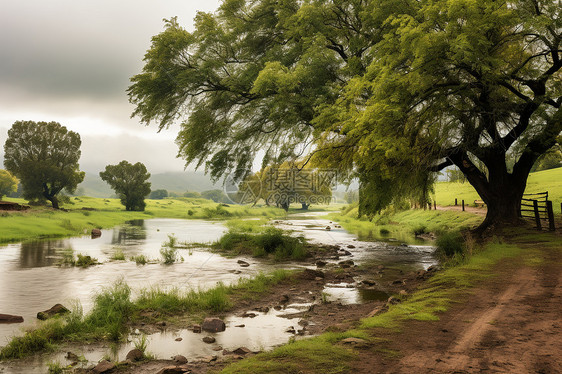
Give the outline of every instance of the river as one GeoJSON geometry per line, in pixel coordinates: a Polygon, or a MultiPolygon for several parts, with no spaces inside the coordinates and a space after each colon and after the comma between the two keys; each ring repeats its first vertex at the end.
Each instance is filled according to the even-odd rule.
{"type": "MultiPolygon", "coordinates": [[[[103,231],[101,237],[93,239],[89,236],[65,239],[34,241],[0,246],[0,313],[20,315],[25,318],[24,327],[33,326],[37,312],[47,309],[57,303],[72,305],[79,302],[86,312],[91,306],[92,296],[102,288],[121,278],[131,286],[134,292],[146,287],[209,288],[220,282],[229,283],[237,281],[241,277],[249,277],[261,272],[268,272],[278,268],[296,268],[304,265],[293,263],[274,263],[248,258],[241,258],[250,263],[250,267],[242,268],[236,263],[239,258],[231,259],[210,252],[205,247],[179,251],[184,260],[169,266],[156,262],[141,266],[129,260],[133,256],[142,255],[157,261],[160,257],[159,250],[170,234],[175,235],[179,242],[205,243],[217,240],[227,230],[221,222],[172,219],[151,219],[136,221],[103,231]],[[58,266],[65,252],[69,250],[96,258],[101,264],[85,268],[58,266]],[[123,252],[127,261],[110,260],[116,252],[123,252]]],[[[431,246],[417,245],[401,245],[360,241],[354,236],[328,220],[304,215],[297,215],[276,223],[278,227],[291,230],[313,242],[338,245],[351,251],[356,264],[375,260],[382,264],[406,266],[414,270],[427,268],[436,263],[431,246]]],[[[288,310],[259,313],[256,318],[244,319],[245,329],[230,329],[216,336],[218,344],[227,350],[243,346],[256,350],[266,349],[287,342],[291,335],[281,333],[296,322],[279,316],[284,313],[292,313],[308,306],[289,305],[288,310]]],[[[201,342],[200,336],[187,330],[150,334],[148,350],[157,357],[168,358],[176,353],[189,357],[199,357],[213,354],[212,347],[201,342]]],[[[17,361],[0,364],[0,373],[46,373],[46,362],[56,361],[65,362],[63,353],[34,356],[22,362],[17,361]]],[[[91,364],[106,355],[122,358],[132,346],[131,342],[117,346],[75,347],[91,364]]],[[[366,296],[358,290],[333,285],[325,290],[334,300],[347,303],[360,303],[366,296]]],[[[21,333],[22,324],[0,324],[0,347],[12,336],[21,333]]],[[[239,316],[226,317],[227,326],[234,326],[242,322],[239,316]]],[[[134,341],[137,336],[131,335],[129,340],[134,341]]]]}

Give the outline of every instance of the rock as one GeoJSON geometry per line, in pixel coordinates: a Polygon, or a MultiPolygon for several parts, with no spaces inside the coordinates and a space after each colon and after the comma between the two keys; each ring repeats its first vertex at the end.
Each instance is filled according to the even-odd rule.
{"type": "Polygon", "coordinates": [[[438,271],[442,268],[438,265],[434,265],[430,266],[427,270],[428,273],[433,273],[438,271]]]}
{"type": "Polygon", "coordinates": [[[212,356],[207,356],[202,359],[202,362],[210,363],[217,360],[218,356],[214,355],[212,356]]]}
{"type": "Polygon", "coordinates": [[[188,372],[190,371],[186,368],[185,368],[178,366],[168,366],[159,370],[156,374],[182,374],[188,372]]]}
{"type": "Polygon", "coordinates": [[[393,285],[402,285],[406,283],[402,280],[396,280],[391,283],[393,285]]]}
{"type": "Polygon", "coordinates": [[[0,314],[0,323],[3,324],[20,323],[24,322],[24,320],[22,316],[13,315],[5,314],[0,314]]]}
{"type": "Polygon", "coordinates": [[[405,290],[400,290],[399,293],[399,295],[404,296],[408,295],[408,292],[405,290]]]}
{"type": "Polygon", "coordinates": [[[74,363],[79,361],[79,357],[75,354],[71,352],[67,352],[66,356],[64,357],[68,360],[74,363]]]}
{"type": "Polygon", "coordinates": [[[91,237],[94,238],[100,237],[102,235],[102,231],[99,229],[92,229],[91,232],[91,237]]]}
{"type": "Polygon", "coordinates": [[[257,316],[257,314],[256,313],[246,312],[240,316],[243,318],[253,318],[257,316]]]}
{"type": "Polygon", "coordinates": [[[301,276],[302,279],[313,280],[318,277],[320,278],[324,278],[325,276],[324,272],[320,271],[321,270],[316,270],[305,268],[301,276]]]}
{"type": "Polygon", "coordinates": [[[178,342],[179,342],[183,340],[183,338],[179,337],[174,340],[178,342]]]}
{"type": "Polygon", "coordinates": [[[97,364],[93,370],[94,373],[99,374],[108,372],[114,369],[115,368],[115,364],[109,361],[105,360],[103,360],[97,364]]]}
{"type": "Polygon", "coordinates": [[[202,340],[204,340],[202,341],[208,344],[211,344],[217,341],[216,340],[214,337],[209,336],[205,336],[202,340]]]}
{"type": "Polygon", "coordinates": [[[218,351],[216,352],[221,351],[223,350],[223,347],[221,346],[216,346],[211,349],[214,351],[218,351]]]}
{"type": "Polygon", "coordinates": [[[381,313],[389,309],[385,306],[382,307],[378,307],[374,309],[369,313],[367,317],[372,317],[381,313]]]}
{"type": "Polygon", "coordinates": [[[201,333],[202,330],[200,325],[193,325],[192,327],[192,331],[195,333],[201,333]]]}
{"type": "Polygon", "coordinates": [[[331,229],[331,227],[330,226],[326,226],[325,230],[330,231],[331,229]]]}
{"type": "Polygon", "coordinates": [[[236,274],[240,274],[243,273],[239,270],[229,270],[230,273],[236,274]]]}
{"type": "Polygon", "coordinates": [[[373,286],[377,285],[376,281],[370,280],[363,280],[361,283],[367,286],[373,286]]]}
{"type": "Polygon", "coordinates": [[[387,305],[394,305],[400,303],[400,300],[394,297],[395,296],[390,296],[392,297],[389,297],[387,301],[387,305]]]}
{"type": "Polygon", "coordinates": [[[164,321],[159,321],[155,323],[155,325],[160,327],[164,327],[166,326],[166,322],[164,321]]]}
{"type": "Polygon", "coordinates": [[[247,262],[242,260],[238,260],[237,263],[242,267],[248,267],[251,265],[247,262]]]}
{"type": "Polygon", "coordinates": [[[232,353],[243,356],[244,355],[246,355],[252,353],[248,348],[244,347],[240,347],[233,351],[232,353]]]}
{"type": "Polygon", "coordinates": [[[256,311],[264,313],[268,313],[270,309],[269,307],[265,306],[263,307],[259,307],[255,308],[256,311]]]}
{"type": "Polygon", "coordinates": [[[237,325],[234,327],[243,328],[245,327],[245,324],[239,324],[241,325],[237,325]]]}
{"type": "Polygon", "coordinates": [[[370,343],[366,340],[358,338],[356,338],[350,337],[352,338],[347,338],[340,341],[340,343],[346,345],[350,345],[354,346],[358,348],[366,347],[370,346],[370,343]]]}
{"type": "Polygon", "coordinates": [[[225,331],[226,327],[225,323],[220,319],[218,318],[206,318],[201,326],[202,330],[210,332],[220,332],[225,331]]]}
{"type": "Polygon", "coordinates": [[[319,267],[323,267],[327,265],[327,262],[325,261],[320,260],[316,261],[316,266],[319,267]]]}
{"type": "Polygon", "coordinates": [[[126,358],[126,360],[129,360],[133,362],[142,360],[144,357],[144,353],[139,349],[135,348],[127,353],[126,358]]]}
{"type": "Polygon", "coordinates": [[[290,327],[284,331],[287,333],[296,334],[296,332],[295,328],[291,326],[292,327],[290,327]]]}
{"type": "Polygon", "coordinates": [[[286,304],[289,300],[289,296],[287,295],[282,295],[279,300],[281,304],[286,304]]]}
{"type": "Polygon", "coordinates": [[[348,249],[352,249],[357,248],[353,245],[348,245],[347,247],[348,249]]]}
{"type": "Polygon", "coordinates": [[[56,315],[65,314],[70,312],[68,309],[61,304],[55,304],[54,306],[49,309],[42,312],[38,312],[37,314],[37,318],[41,320],[45,320],[56,315]]]}
{"type": "Polygon", "coordinates": [[[182,355],[175,355],[177,356],[173,356],[172,359],[176,365],[182,365],[188,363],[188,361],[186,357],[182,355]]]}
{"type": "Polygon", "coordinates": [[[340,257],[351,256],[352,256],[352,253],[346,250],[342,250],[337,253],[340,257]]]}

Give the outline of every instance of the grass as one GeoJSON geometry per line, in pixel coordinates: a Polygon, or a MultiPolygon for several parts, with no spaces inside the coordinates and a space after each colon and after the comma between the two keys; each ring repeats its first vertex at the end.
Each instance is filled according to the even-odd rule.
{"type": "Polygon", "coordinates": [[[338,222],[346,230],[355,234],[361,239],[366,240],[385,240],[392,238],[407,242],[415,242],[415,236],[421,234],[430,232],[440,234],[452,231],[456,231],[472,227],[477,225],[483,220],[482,216],[465,212],[449,211],[421,210],[410,210],[399,212],[386,213],[375,215],[370,221],[367,217],[357,218],[357,207],[351,207],[351,209],[345,210],[341,213],[337,214],[332,214],[328,216],[331,220],[338,222]]]}
{"type": "Polygon", "coordinates": [[[236,299],[253,298],[266,292],[274,285],[290,278],[292,273],[285,270],[278,270],[268,275],[262,274],[250,279],[242,279],[237,283],[229,286],[219,283],[216,287],[206,290],[192,290],[183,292],[177,289],[166,291],[156,288],[142,290],[138,298],[132,301],[130,287],[123,281],[117,281],[110,287],[102,289],[94,298],[93,308],[88,314],[84,315],[80,306],[75,306],[71,313],[42,322],[34,329],[28,331],[22,336],[13,337],[0,351],[0,360],[24,357],[35,352],[54,349],[55,344],[62,342],[84,342],[101,340],[118,341],[125,336],[130,323],[143,320],[141,312],[145,310],[158,312],[158,320],[187,313],[201,314],[225,312],[232,308],[236,299]]]}
{"type": "Polygon", "coordinates": [[[271,257],[277,261],[290,259],[295,260],[304,260],[308,255],[305,239],[301,237],[294,237],[280,229],[272,227],[266,227],[261,229],[251,226],[253,232],[243,232],[237,229],[231,229],[211,246],[231,256],[244,254],[256,257],[271,257]]]}
{"type": "Polygon", "coordinates": [[[137,265],[145,265],[145,264],[150,261],[145,257],[147,256],[141,255],[131,257],[131,260],[135,262],[136,262],[137,265]]]}
{"type": "MultiPolygon", "coordinates": [[[[158,200],[146,200],[147,206],[145,212],[127,212],[117,199],[108,199],[85,197],[74,197],[63,207],[69,211],[56,211],[47,207],[33,207],[27,211],[19,212],[3,212],[0,216],[0,243],[4,243],[35,239],[64,237],[88,234],[94,228],[108,228],[135,219],[147,219],[156,217],[167,218],[200,219],[218,219],[252,217],[268,218],[285,217],[287,213],[281,209],[270,207],[254,207],[235,205],[226,207],[204,199],[173,198],[158,200]]],[[[24,199],[4,198],[8,201],[12,201],[22,204],[28,204],[24,199]]]]}
{"type": "MultiPolygon", "coordinates": [[[[558,168],[531,173],[529,176],[525,193],[533,193],[549,191],[549,199],[553,201],[555,211],[560,212],[560,205],[562,202],[562,168],[558,168]]],[[[464,198],[466,204],[472,205],[475,200],[480,200],[480,198],[472,186],[468,183],[460,183],[440,182],[435,185],[436,200],[438,204],[446,206],[453,205],[457,197],[459,205],[464,198]]]]}
{"type": "Polygon", "coordinates": [[[126,259],[123,251],[121,248],[117,248],[110,258],[111,260],[118,261],[123,261],[126,259]]]}

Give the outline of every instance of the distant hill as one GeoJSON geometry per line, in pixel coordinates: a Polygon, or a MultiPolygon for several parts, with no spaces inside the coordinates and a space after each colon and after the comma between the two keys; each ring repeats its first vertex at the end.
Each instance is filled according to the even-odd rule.
{"type": "MultiPolygon", "coordinates": [[[[170,192],[182,193],[188,190],[200,192],[217,188],[222,188],[221,184],[214,185],[209,178],[202,173],[185,171],[187,172],[170,172],[157,174],[153,174],[150,179],[152,190],[164,189],[170,192]]],[[[111,197],[115,195],[114,191],[96,174],[92,173],[86,173],[84,181],[78,187],[77,193],[82,195],[94,197],[111,197]]]]}

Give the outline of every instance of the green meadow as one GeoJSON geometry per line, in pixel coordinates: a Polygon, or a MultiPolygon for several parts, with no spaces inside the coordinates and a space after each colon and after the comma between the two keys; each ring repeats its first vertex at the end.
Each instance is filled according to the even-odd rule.
{"type": "MultiPolygon", "coordinates": [[[[206,199],[172,198],[157,200],[146,200],[147,206],[144,212],[127,212],[117,199],[109,199],[86,197],[71,197],[70,202],[63,205],[64,210],[57,211],[47,207],[34,207],[24,212],[0,212],[0,243],[11,242],[34,239],[63,237],[86,234],[94,228],[109,228],[133,219],[168,218],[197,219],[230,219],[246,217],[274,218],[287,216],[284,210],[272,207],[255,207],[236,205],[225,206],[206,199]]],[[[4,200],[17,202],[21,204],[28,204],[24,199],[8,199],[4,200]]]]}
{"type": "MultiPolygon", "coordinates": [[[[562,168],[557,168],[531,173],[529,176],[525,193],[535,193],[548,191],[549,195],[549,200],[553,201],[555,212],[560,213],[560,205],[562,202],[562,168]]],[[[473,205],[474,200],[480,200],[480,198],[472,186],[468,182],[464,183],[438,182],[435,186],[435,197],[438,205],[447,206],[454,205],[455,198],[457,198],[459,205],[463,199],[466,204],[473,205]]]]}

